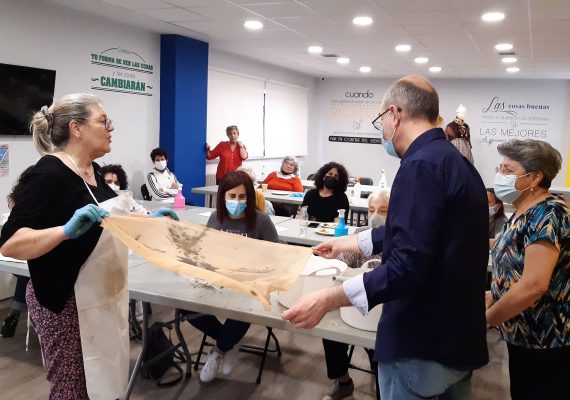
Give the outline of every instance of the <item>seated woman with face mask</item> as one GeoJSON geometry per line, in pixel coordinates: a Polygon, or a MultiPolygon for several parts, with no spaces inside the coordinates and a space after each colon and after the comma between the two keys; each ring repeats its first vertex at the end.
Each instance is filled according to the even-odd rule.
{"type": "Polygon", "coordinates": [[[147,176],[148,189],[153,201],[160,201],[166,203],[174,203],[174,197],[177,195],[180,184],[173,172],[172,172],[167,168],[168,158],[167,152],[161,148],[156,148],[151,151],[150,157],[154,166],[154,170],[148,173],[147,176]]]}
{"type": "MultiPolygon", "coordinates": [[[[106,183],[115,193],[119,194],[128,190],[128,179],[126,173],[120,164],[111,164],[101,167],[101,173],[106,183]]],[[[128,196],[129,202],[129,208],[133,216],[144,216],[136,214],[148,214],[148,211],[141,205],[136,202],[131,195],[128,196]]]]}
{"type": "MultiPolygon", "coordinates": [[[[327,375],[329,379],[333,380],[333,384],[330,390],[324,395],[323,399],[342,399],[353,395],[354,388],[354,384],[348,373],[349,362],[348,353],[349,345],[344,343],[323,339],[323,343],[325,354],[325,358],[327,369],[327,375]]],[[[390,192],[385,189],[381,189],[370,194],[368,198],[368,227],[361,227],[357,229],[355,233],[371,228],[376,228],[384,225],[387,216],[390,192]]],[[[338,260],[345,262],[349,268],[359,268],[366,262],[372,259],[379,259],[382,254],[373,254],[369,256],[347,252],[343,252],[338,256],[338,260]]],[[[366,349],[372,363],[373,349],[366,349]]]]}
{"type": "MultiPolygon", "coordinates": [[[[209,228],[244,236],[255,239],[276,242],[280,242],[276,229],[269,216],[256,209],[256,197],[250,176],[242,171],[233,171],[227,173],[220,183],[218,188],[216,209],[211,215],[207,224],[209,228]]],[[[251,324],[245,322],[229,319],[222,323],[213,315],[207,315],[192,319],[188,322],[215,340],[216,344],[211,350],[206,362],[201,371],[199,379],[203,382],[209,382],[213,380],[221,373],[228,376],[234,368],[239,348],[239,343],[246,333],[251,324]]]]}
{"type": "Polygon", "coordinates": [[[348,185],[348,173],[344,166],[335,162],[329,162],[319,169],[314,178],[315,189],[309,190],[305,195],[301,207],[307,206],[307,210],[309,215],[309,219],[313,221],[326,222],[334,222],[338,215],[338,209],[345,209],[345,221],[348,218],[349,202],[345,193],[348,185]]]}

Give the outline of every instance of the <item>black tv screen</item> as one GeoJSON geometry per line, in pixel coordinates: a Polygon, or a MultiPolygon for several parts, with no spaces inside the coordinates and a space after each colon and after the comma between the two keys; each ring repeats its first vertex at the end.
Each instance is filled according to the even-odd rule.
{"type": "Polygon", "coordinates": [[[5,64],[0,63],[0,135],[24,135],[29,134],[28,126],[33,113],[39,110],[44,105],[50,106],[53,100],[55,83],[56,71],[29,67],[5,64]]]}

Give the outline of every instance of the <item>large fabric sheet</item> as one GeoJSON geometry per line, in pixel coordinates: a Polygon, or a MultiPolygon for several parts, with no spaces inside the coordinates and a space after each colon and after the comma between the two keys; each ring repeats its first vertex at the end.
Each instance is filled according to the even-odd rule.
{"type": "Polygon", "coordinates": [[[184,221],[175,221],[169,218],[138,218],[119,216],[109,216],[100,224],[129,247],[137,254],[156,266],[181,274],[204,280],[210,283],[254,296],[261,302],[267,311],[270,307],[269,295],[271,291],[288,289],[298,277],[312,253],[309,248],[288,245],[253,239],[234,234],[219,231],[184,221]]]}

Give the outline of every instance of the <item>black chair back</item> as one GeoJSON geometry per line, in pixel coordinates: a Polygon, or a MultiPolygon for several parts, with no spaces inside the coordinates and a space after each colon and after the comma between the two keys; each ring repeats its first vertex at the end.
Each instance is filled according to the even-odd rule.
{"type": "Polygon", "coordinates": [[[141,194],[143,198],[143,200],[147,200],[148,201],[152,200],[152,198],[150,194],[146,184],[143,184],[141,187],[141,194]]]}
{"type": "Polygon", "coordinates": [[[364,177],[360,177],[360,181],[361,185],[373,185],[373,180],[372,178],[364,177]]]}

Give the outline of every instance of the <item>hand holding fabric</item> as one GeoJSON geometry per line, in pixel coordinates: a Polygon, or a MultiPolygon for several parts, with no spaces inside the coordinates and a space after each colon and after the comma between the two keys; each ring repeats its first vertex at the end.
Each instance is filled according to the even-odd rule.
{"type": "Polygon", "coordinates": [[[93,204],[89,204],[77,210],[72,217],[63,227],[64,233],[68,239],[74,239],[80,236],[89,230],[95,223],[99,223],[104,218],[110,215],[109,212],[93,204]]]}
{"type": "Polygon", "coordinates": [[[179,221],[179,218],[175,211],[172,209],[164,207],[162,207],[152,212],[149,216],[149,218],[168,217],[172,218],[174,220],[179,221]]]}

